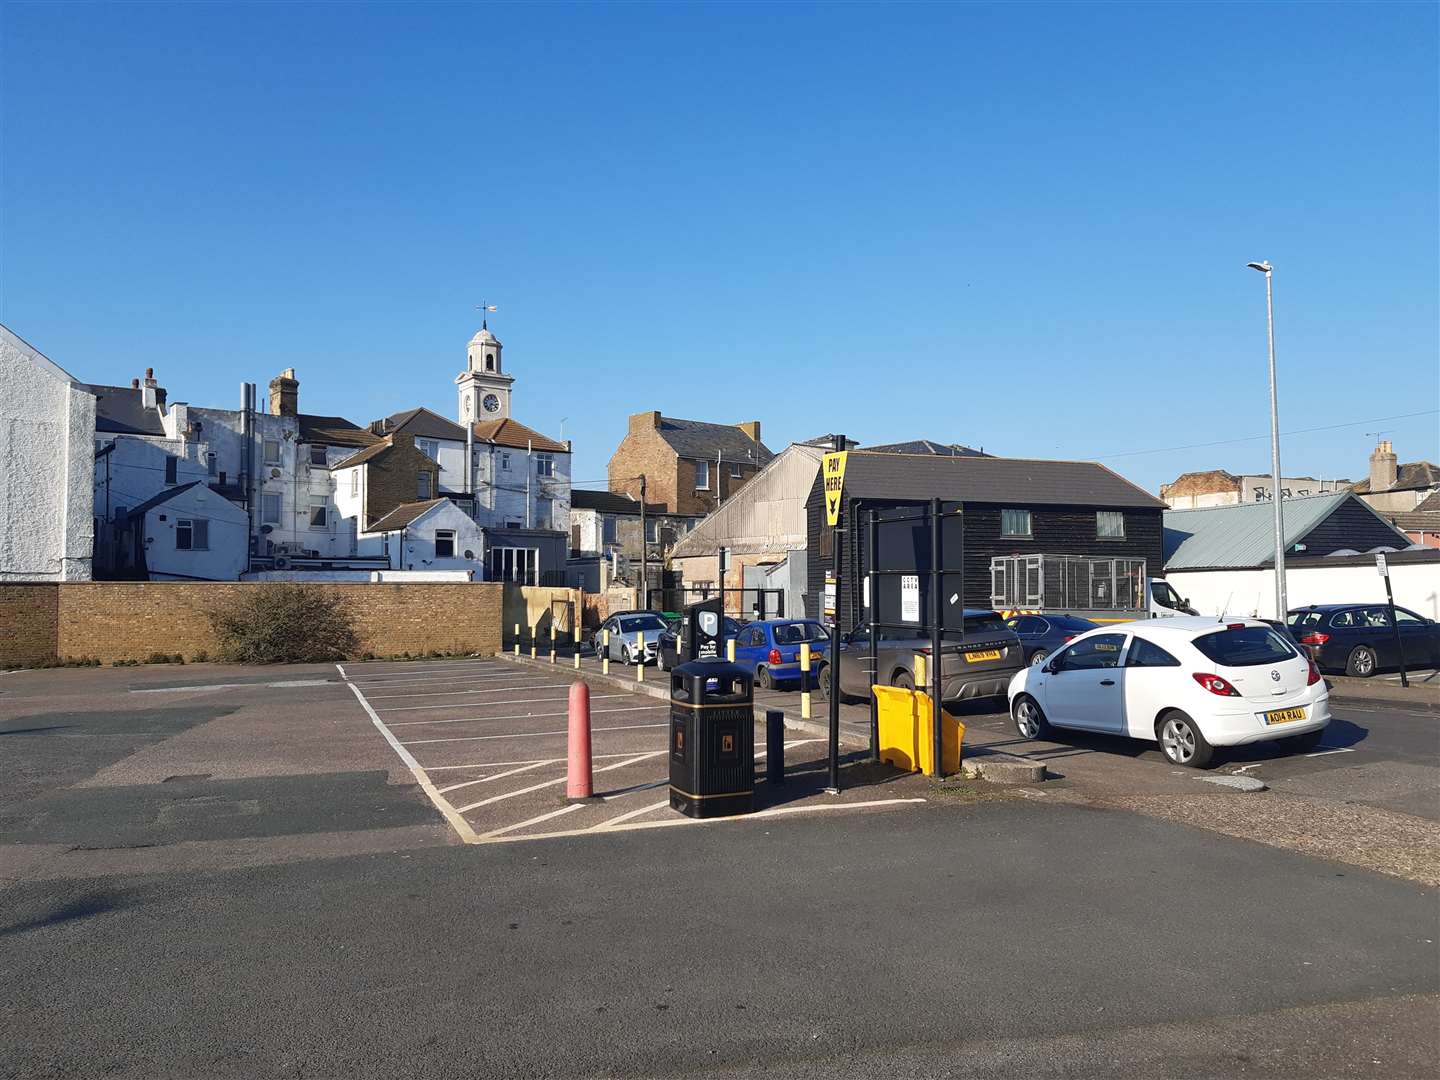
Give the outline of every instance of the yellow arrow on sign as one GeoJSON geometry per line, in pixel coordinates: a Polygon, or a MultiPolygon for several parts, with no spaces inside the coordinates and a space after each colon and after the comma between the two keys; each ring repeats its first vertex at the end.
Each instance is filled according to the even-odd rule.
{"type": "Polygon", "coordinates": [[[843,490],[843,483],[848,457],[848,451],[825,453],[822,463],[822,472],[824,484],[827,524],[832,527],[838,526],[843,490]]]}

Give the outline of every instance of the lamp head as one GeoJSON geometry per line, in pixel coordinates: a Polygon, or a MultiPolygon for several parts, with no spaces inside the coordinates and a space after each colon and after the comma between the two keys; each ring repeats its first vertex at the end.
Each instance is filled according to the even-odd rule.
{"type": "Polygon", "coordinates": [[[1272,266],[1266,261],[1251,262],[1246,265],[1250,268],[1268,274],[1273,270],[1272,266]]]}

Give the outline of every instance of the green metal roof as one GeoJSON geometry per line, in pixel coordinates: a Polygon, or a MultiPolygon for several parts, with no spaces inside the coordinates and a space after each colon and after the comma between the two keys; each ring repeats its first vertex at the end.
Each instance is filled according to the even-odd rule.
{"type": "MultiPolygon", "coordinates": [[[[1164,530],[1163,546],[1166,569],[1254,568],[1274,564],[1273,503],[1265,502],[1205,509],[1166,511],[1163,516],[1164,530]]],[[[1348,500],[1356,498],[1348,491],[1282,500],[1283,522],[1288,551],[1348,500]]]]}

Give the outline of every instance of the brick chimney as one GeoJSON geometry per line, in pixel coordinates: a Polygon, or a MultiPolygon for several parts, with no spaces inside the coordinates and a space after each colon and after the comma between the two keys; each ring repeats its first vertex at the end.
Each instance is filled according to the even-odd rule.
{"type": "Polygon", "coordinates": [[[1398,479],[1398,460],[1390,440],[1381,440],[1371,455],[1369,461],[1369,475],[1370,489],[1371,493],[1387,491],[1393,488],[1398,479]]]}
{"type": "Polygon", "coordinates": [[[760,434],[761,426],[759,421],[749,421],[737,425],[752,441],[758,444],[760,441],[760,434]]]}
{"type": "Polygon", "coordinates": [[[630,415],[629,420],[629,428],[631,432],[651,430],[659,430],[662,418],[660,411],[648,411],[630,415]]]}
{"type": "Polygon", "coordinates": [[[288,368],[269,382],[269,414],[279,416],[295,416],[298,412],[298,383],[294,368],[288,368]]]}

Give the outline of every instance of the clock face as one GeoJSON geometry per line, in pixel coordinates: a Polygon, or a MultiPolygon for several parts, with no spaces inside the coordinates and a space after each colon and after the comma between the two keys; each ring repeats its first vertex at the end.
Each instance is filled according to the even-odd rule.
{"type": "Polygon", "coordinates": [[[482,402],[484,409],[488,412],[493,413],[498,411],[500,407],[500,401],[497,395],[493,394],[486,394],[482,402]]]}

